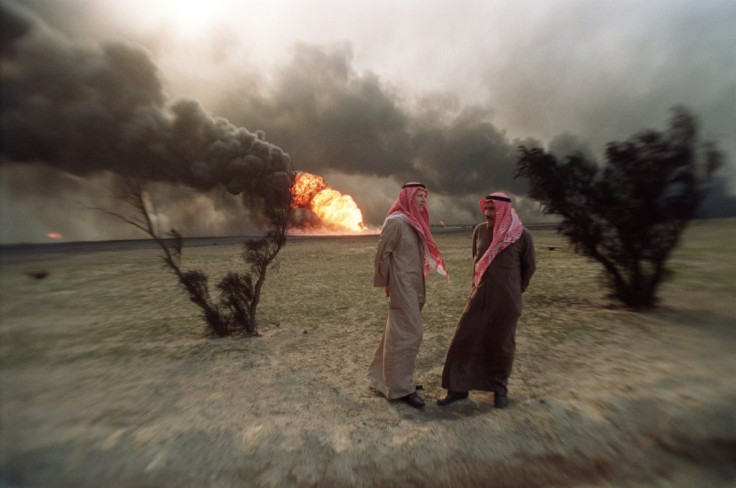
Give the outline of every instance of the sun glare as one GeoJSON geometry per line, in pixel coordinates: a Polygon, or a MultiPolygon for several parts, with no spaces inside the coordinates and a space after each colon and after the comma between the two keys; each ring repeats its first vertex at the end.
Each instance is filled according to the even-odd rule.
{"type": "Polygon", "coordinates": [[[167,0],[161,0],[160,5],[161,15],[169,20],[183,33],[194,33],[205,27],[216,19],[222,2],[193,0],[195,1],[167,0]]]}

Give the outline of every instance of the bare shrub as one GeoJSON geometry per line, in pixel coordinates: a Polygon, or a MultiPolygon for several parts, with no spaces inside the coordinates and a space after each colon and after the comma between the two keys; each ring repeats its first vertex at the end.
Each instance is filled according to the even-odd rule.
{"type": "Polygon", "coordinates": [[[241,256],[247,268],[247,273],[228,272],[216,286],[220,296],[214,301],[210,293],[207,275],[199,269],[185,270],[181,267],[184,238],[173,228],[163,237],[152,220],[144,188],[140,181],[134,178],[122,178],[117,198],[134,209],[134,217],[103,209],[99,209],[143,231],[157,243],[163,252],[162,258],[166,266],[177,278],[179,285],[187,292],[189,299],[199,307],[208,330],[211,334],[222,337],[231,335],[238,331],[243,331],[249,335],[258,335],[256,313],[268,268],[274,261],[285,244],[291,209],[291,196],[287,186],[274,184],[274,190],[267,193],[263,202],[264,210],[270,229],[263,238],[246,240],[244,244],[245,249],[241,256]]]}

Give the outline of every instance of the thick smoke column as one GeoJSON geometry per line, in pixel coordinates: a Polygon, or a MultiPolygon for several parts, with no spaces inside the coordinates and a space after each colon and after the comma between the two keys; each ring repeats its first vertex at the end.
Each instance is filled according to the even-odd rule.
{"type": "Polygon", "coordinates": [[[231,102],[235,98],[247,107],[248,122],[279,136],[279,141],[299,156],[299,170],[324,175],[334,172],[354,178],[347,189],[359,203],[367,225],[380,225],[394,196],[383,196],[380,188],[359,185],[359,176],[367,176],[377,181],[389,181],[399,186],[405,181],[420,180],[427,184],[435,201],[442,197],[448,203],[433,213],[438,217],[446,210],[445,220],[457,222],[459,217],[471,222],[477,218],[477,197],[493,189],[518,194],[525,193],[527,183],[515,177],[518,146],[538,147],[542,144],[531,139],[513,140],[491,122],[493,110],[483,105],[463,106],[455,97],[445,94],[425,94],[419,98],[407,100],[370,72],[358,72],[353,65],[353,54],[349,46],[323,47],[296,45],[292,61],[277,71],[266,91],[254,93],[222,91],[218,110],[233,120],[243,122],[241,111],[231,102]]]}
{"type": "MultiPolygon", "coordinates": [[[[426,96],[411,110],[401,105],[397,97],[372,73],[360,74],[353,69],[350,48],[328,50],[302,45],[296,47],[293,62],[278,71],[268,91],[248,89],[217,108],[231,120],[209,116],[196,100],[166,100],[156,65],[142,47],[121,42],[98,45],[76,45],[29,13],[0,4],[5,38],[1,55],[4,104],[0,125],[4,139],[1,156],[4,162],[43,162],[58,171],[85,177],[104,172],[132,175],[151,181],[182,183],[203,192],[223,188],[234,194],[241,194],[250,219],[257,220],[264,190],[286,191],[290,156],[266,141],[262,132],[251,132],[234,124],[254,126],[278,135],[280,143],[299,156],[300,168],[319,175],[334,170],[348,176],[368,175],[400,182],[422,178],[436,195],[459,197],[487,192],[490,187],[520,191],[523,185],[513,178],[516,145],[488,121],[490,112],[484,107],[462,107],[442,96],[426,96]]],[[[366,203],[366,224],[381,223],[386,204],[374,193],[364,192],[361,207],[366,203]]]]}
{"type": "MultiPolygon", "coordinates": [[[[518,146],[545,147],[561,157],[577,151],[598,158],[609,140],[621,140],[642,129],[660,124],[672,106],[682,104],[704,115],[704,127],[732,153],[734,81],[718,74],[734,62],[731,47],[733,8],[696,6],[671,10],[663,17],[657,5],[645,8],[641,17],[623,9],[611,9],[614,18],[593,15],[603,7],[580,8],[574,1],[541,16],[539,27],[525,31],[523,43],[509,31],[503,57],[483,56],[483,48],[458,54],[458,61],[469,65],[456,74],[452,65],[434,67],[460,80],[436,91],[414,91],[408,77],[398,86],[357,62],[352,41],[311,45],[309,35],[292,46],[292,58],[263,69],[251,49],[258,49],[243,32],[260,18],[234,15],[217,28],[217,35],[198,35],[184,42],[169,31],[152,32],[153,26],[128,25],[135,9],[114,30],[109,3],[84,0],[72,2],[25,1],[38,17],[7,7],[21,2],[0,0],[2,18],[0,60],[4,100],[0,119],[3,143],[0,166],[0,205],[11,210],[0,215],[0,225],[7,233],[32,239],[63,226],[70,232],[101,239],[119,231],[90,215],[70,220],[68,210],[50,202],[68,202],[79,194],[82,204],[103,198],[110,173],[132,173],[153,181],[184,183],[189,187],[165,184],[156,187],[165,216],[178,224],[187,222],[198,236],[249,233],[259,214],[260,192],[288,162],[288,156],[264,140],[263,134],[239,128],[261,129],[298,160],[298,170],[326,177],[334,187],[353,195],[368,226],[380,225],[402,182],[421,179],[431,190],[432,217],[452,224],[477,220],[477,196],[501,189],[518,197],[526,193],[526,181],[515,178],[518,146]],[[42,18],[77,39],[100,39],[109,35],[129,36],[161,53],[161,65],[175,66],[170,80],[179,93],[193,93],[200,102],[166,98],[152,55],[134,43],[80,44],[48,28],[42,18]],[[468,86],[460,77],[474,71],[485,87],[462,102],[456,91],[468,86]],[[613,56],[600,64],[579,41],[587,38],[613,56]],[[569,35],[554,37],[562,10],[569,16],[569,35]],[[580,77],[574,74],[592,70],[602,76],[580,77]],[[630,46],[644,46],[644,51],[632,56],[630,46]],[[241,194],[243,205],[222,189],[241,194]],[[183,52],[192,41],[196,53],[183,52]],[[49,164],[14,164],[21,161],[49,164]]],[[[734,213],[733,182],[729,179],[716,188],[703,210],[734,213]]],[[[517,208],[537,213],[529,200],[519,199],[517,208]]],[[[364,59],[366,48],[357,40],[357,51],[364,59]]],[[[417,39],[424,53],[427,39],[417,39]]]]}
{"type": "MultiPolygon", "coordinates": [[[[391,178],[400,183],[420,178],[436,192],[452,196],[476,195],[488,191],[491,184],[510,190],[522,191],[525,185],[514,178],[517,149],[519,144],[534,145],[526,141],[512,141],[490,122],[492,111],[484,106],[462,106],[452,97],[440,94],[429,94],[409,105],[373,74],[357,72],[352,64],[353,53],[349,47],[323,48],[298,44],[292,62],[277,72],[267,96],[243,94],[242,101],[251,105],[247,115],[270,133],[276,133],[293,154],[299,154],[300,168],[319,175],[334,170],[350,175],[365,175],[391,178]]],[[[239,115],[229,110],[226,101],[220,109],[235,119],[239,115]]]]}
{"type": "Polygon", "coordinates": [[[82,46],[73,44],[24,11],[0,3],[3,31],[0,71],[3,93],[0,122],[2,162],[45,163],[57,170],[80,176],[109,172],[138,178],[144,181],[180,183],[201,191],[224,188],[233,195],[243,194],[243,203],[250,206],[274,201],[288,192],[290,185],[290,158],[284,151],[266,141],[263,132],[251,132],[224,119],[208,115],[195,100],[180,100],[168,104],[155,65],[143,48],[123,43],[111,43],[100,46],[82,46]]]}

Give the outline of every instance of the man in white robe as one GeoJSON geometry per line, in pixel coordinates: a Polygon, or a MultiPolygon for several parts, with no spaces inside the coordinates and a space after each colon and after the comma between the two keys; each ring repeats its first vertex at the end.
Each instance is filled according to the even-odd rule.
{"type": "Polygon", "coordinates": [[[415,363],[423,335],[421,311],[425,302],[425,278],[431,266],[444,276],[448,276],[441,254],[430,232],[427,205],[428,190],[422,183],[406,183],[389,211],[381,231],[374,263],[374,286],[383,287],[389,300],[388,315],[384,332],[366,376],[378,390],[390,400],[402,400],[414,408],[424,407],[424,402],[416,392],[417,386],[414,380],[415,363]]]}

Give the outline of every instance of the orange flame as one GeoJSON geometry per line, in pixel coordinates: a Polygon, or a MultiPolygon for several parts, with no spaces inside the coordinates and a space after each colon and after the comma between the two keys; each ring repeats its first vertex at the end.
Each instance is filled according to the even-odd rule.
{"type": "Polygon", "coordinates": [[[298,172],[291,190],[293,198],[292,208],[306,208],[319,218],[320,223],[324,226],[325,230],[336,231],[359,232],[364,230],[362,213],[351,197],[329,187],[322,177],[302,172],[298,172]]]}
{"type": "Polygon", "coordinates": [[[62,239],[63,237],[64,236],[60,233],[54,232],[50,232],[46,234],[48,238],[54,240],[62,239]]]}

